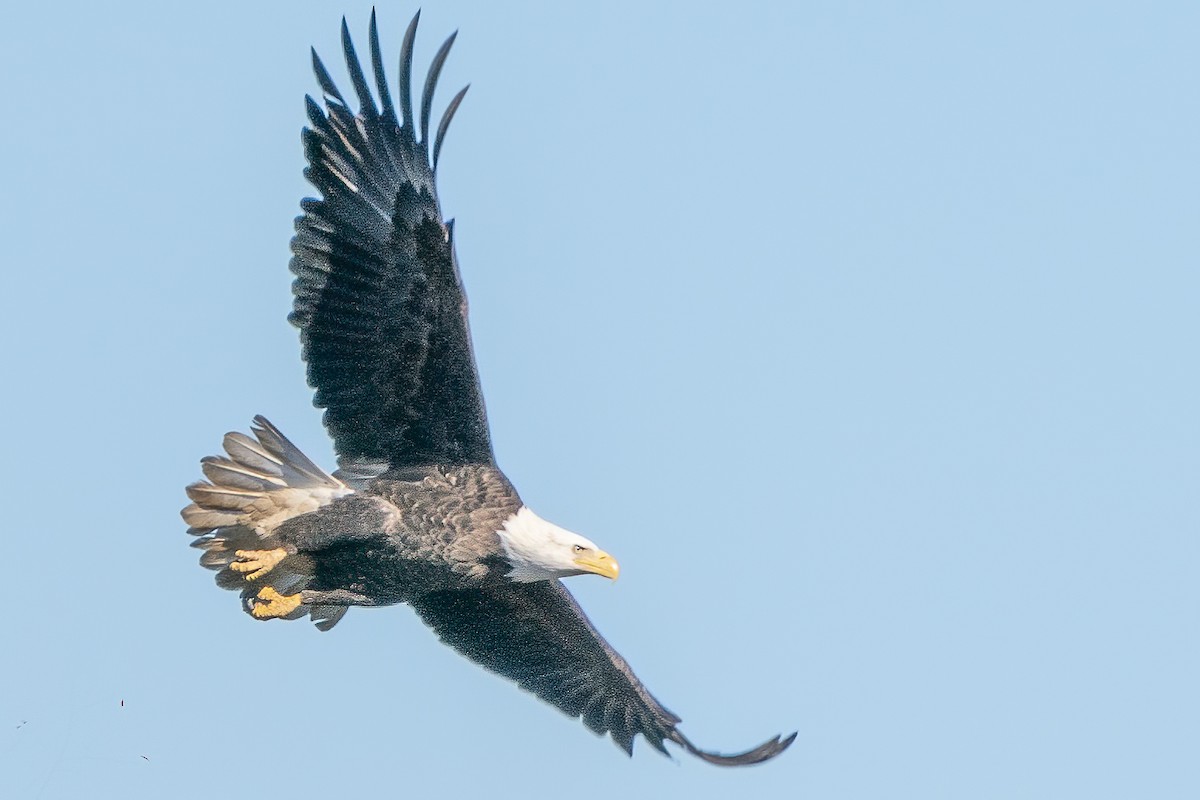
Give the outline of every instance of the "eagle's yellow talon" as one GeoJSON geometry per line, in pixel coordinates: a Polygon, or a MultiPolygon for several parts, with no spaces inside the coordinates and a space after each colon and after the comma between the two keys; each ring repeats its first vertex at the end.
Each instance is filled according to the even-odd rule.
{"type": "Polygon", "coordinates": [[[281,561],[287,556],[287,552],[282,546],[269,550],[240,550],[234,551],[239,560],[230,563],[230,568],[237,572],[246,573],[245,578],[249,581],[254,581],[270,572],[281,561]]]}
{"type": "Polygon", "coordinates": [[[251,608],[251,614],[258,619],[268,619],[285,617],[297,609],[301,604],[301,593],[290,595],[282,595],[275,588],[267,586],[259,590],[251,608]]]}

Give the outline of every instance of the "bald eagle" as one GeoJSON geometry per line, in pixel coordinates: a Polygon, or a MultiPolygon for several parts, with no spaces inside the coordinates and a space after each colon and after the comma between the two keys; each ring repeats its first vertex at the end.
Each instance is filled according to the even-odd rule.
{"type": "Polygon", "coordinates": [[[455,36],[446,40],[433,59],[416,113],[410,91],[413,46],[419,14],[409,24],[401,47],[398,110],[388,89],[373,11],[368,36],[377,104],[342,19],[342,45],[359,109],[354,114],[314,50],[313,65],[325,107],[306,97],[310,127],[303,130],[307,177],[322,197],[303,200],[291,245],[294,299],[290,320],[299,330],[307,374],[338,455],[339,469],[331,475],[307,458],[264,417],[254,417],[253,438],[235,431],[224,438],[225,455],[201,459],[205,480],[186,487],[191,503],[182,512],[204,566],[216,570],[217,585],[240,592],[245,611],[257,620],[311,618],[320,630],[330,630],[351,607],[408,603],[446,644],[612,739],[630,755],[637,734],[665,754],[667,740],[711,764],[731,766],[761,763],[783,752],[796,736],[775,737],[745,752],[729,756],[698,749],[677,728],[680,719],[660,704],[595,629],[559,579],[589,573],[616,579],[618,562],[591,541],[542,519],[527,507],[495,462],[468,330],[467,307],[455,254],[452,223],[441,218],[434,177],[446,130],[467,89],[455,94],[430,137],[433,91],[455,36]]]}

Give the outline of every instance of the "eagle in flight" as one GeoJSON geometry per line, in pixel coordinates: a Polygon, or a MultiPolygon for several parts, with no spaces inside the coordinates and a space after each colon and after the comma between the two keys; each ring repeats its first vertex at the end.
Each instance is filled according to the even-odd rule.
{"type": "Polygon", "coordinates": [[[325,107],[306,97],[310,127],[303,131],[307,178],[322,196],[303,200],[291,245],[294,299],[290,321],[299,329],[306,372],[338,456],[339,469],[330,475],[304,455],[264,417],[254,417],[253,435],[226,434],[223,455],[201,459],[205,479],[186,488],[192,503],[181,511],[205,567],[215,570],[218,586],[240,592],[245,611],[258,620],[309,618],[322,630],[330,630],[352,606],[410,605],[447,645],[612,739],[629,754],[637,734],[665,754],[668,740],[709,763],[728,766],[758,764],[783,752],[797,736],[775,737],[748,751],[727,756],[697,748],[678,730],[679,718],[652,697],[624,660],[594,628],[560,579],[588,573],[616,579],[618,562],[590,540],[536,516],[496,465],[468,329],[467,307],[455,254],[452,222],[442,221],[434,175],[447,128],[467,89],[455,94],[430,136],[433,91],[455,36],[439,47],[426,78],[418,110],[411,98],[412,53],[419,13],[408,26],[400,52],[398,109],[388,88],[373,11],[369,33],[373,94],[343,19],[342,44],[359,111],[353,112],[314,50],[313,65],[325,107]]]}

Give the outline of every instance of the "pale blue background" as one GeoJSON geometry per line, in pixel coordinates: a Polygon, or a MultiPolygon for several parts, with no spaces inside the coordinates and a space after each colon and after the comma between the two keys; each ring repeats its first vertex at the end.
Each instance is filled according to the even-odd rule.
{"type": "MultiPolygon", "coordinates": [[[[457,231],[498,457],[531,506],[619,555],[622,581],[571,580],[588,612],[700,745],[732,750],[796,728],[794,749],[766,767],[729,772],[640,750],[634,759],[439,645],[407,609],[355,611],[330,635],[302,623],[258,625],[198,567],[177,513],[201,456],[217,451],[221,435],[263,412],[322,463],[332,463],[289,325],[288,238],[304,185],[299,135],[314,43],[347,90],[337,41],[342,12],[365,49],[368,3],[25,3],[0,17],[2,193],[3,644],[0,648],[0,796],[11,798],[603,797],[992,798],[1200,798],[1200,649],[1197,645],[1200,242],[1200,5],[1193,3],[428,3],[416,54],[422,71],[443,36],[462,28],[438,97],[473,82],[443,152],[442,197],[457,231]]],[[[414,5],[390,3],[379,10],[390,65],[414,5]]]]}

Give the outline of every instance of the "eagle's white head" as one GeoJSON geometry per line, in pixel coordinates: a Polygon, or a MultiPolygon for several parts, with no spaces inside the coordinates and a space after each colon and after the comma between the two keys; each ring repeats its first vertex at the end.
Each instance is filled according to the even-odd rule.
{"type": "Polygon", "coordinates": [[[526,505],[508,519],[497,533],[513,570],[506,574],[512,580],[519,582],[535,582],[589,573],[597,574],[615,580],[620,572],[617,561],[586,538],[548,522],[537,516],[526,505]]]}

